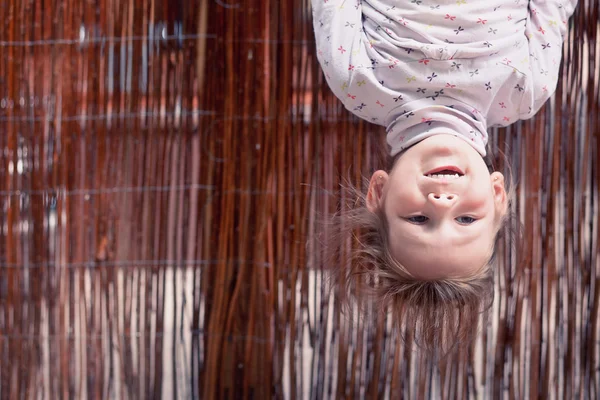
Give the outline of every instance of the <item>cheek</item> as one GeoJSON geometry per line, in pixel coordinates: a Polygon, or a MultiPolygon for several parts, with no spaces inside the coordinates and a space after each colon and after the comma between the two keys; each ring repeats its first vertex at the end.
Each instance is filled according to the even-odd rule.
{"type": "Polygon", "coordinates": [[[486,193],[470,193],[469,196],[462,198],[461,206],[459,211],[465,213],[471,213],[480,219],[483,218],[492,218],[495,213],[495,209],[494,205],[493,198],[490,194],[486,193]]]}
{"type": "Polygon", "coordinates": [[[395,215],[401,215],[407,212],[414,212],[416,208],[422,207],[424,202],[423,196],[416,188],[412,188],[407,185],[403,185],[392,188],[386,193],[385,202],[386,213],[390,214],[391,213],[395,215]]]}
{"type": "Polygon", "coordinates": [[[494,195],[489,181],[483,179],[477,182],[473,182],[468,189],[467,194],[467,198],[474,202],[480,203],[480,205],[489,202],[493,202],[494,195]]]}

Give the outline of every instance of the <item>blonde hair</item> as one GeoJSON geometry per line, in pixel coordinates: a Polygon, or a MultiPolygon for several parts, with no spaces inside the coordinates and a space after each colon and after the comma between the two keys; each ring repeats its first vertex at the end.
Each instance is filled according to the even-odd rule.
{"type": "MultiPolygon", "coordinates": [[[[348,197],[355,200],[334,217],[335,234],[331,236],[339,244],[346,243],[347,252],[343,252],[344,246],[333,246],[343,253],[335,255],[338,267],[332,271],[332,282],[337,289],[337,298],[343,310],[348,310],[357,305],[361,309],[374,307],[381,312],[390,312],[397,328],[402,332],[409,332],[417,346],[430,354],[442,357],[456,350],[466,348],[476,336],[481,318],[485,324],[494,296],[492,264],[495,258],[495,249],[486,264],[473,276],[460,279],[451,278],[435,280],[420,280],[412,276],[391,254],[388,235],[388,223],[382,210],[372,211],[367,210],[365,194],[354,186],[346,185],[348,197]]],[[[498,218],[496,240],[507,218],[498,218]]]]}

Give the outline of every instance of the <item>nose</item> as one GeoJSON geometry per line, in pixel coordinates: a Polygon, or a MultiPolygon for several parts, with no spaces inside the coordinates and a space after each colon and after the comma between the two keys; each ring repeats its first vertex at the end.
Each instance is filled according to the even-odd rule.
{"type": "Polygon", "coordinates": [[[456,194],[434,193],[430,193],[428,196],[428,200],[437,207],[450,208],[458,200],[458,196],[456,194]]]}

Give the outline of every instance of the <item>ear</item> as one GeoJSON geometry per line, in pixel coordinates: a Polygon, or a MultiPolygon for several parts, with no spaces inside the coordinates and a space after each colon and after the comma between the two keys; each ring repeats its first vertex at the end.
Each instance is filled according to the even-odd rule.
{"type": "Polygon", "coordinates": [[[490,177],[491,180],[496,210],[501,217],[505,216],[507,212],[508,205],[508,201],[505,186],[505,181],[504,177],[502,173],[496,171],[491,174],[490,177]]]}
{"type": "Polygon", "coordinates": [[[366,200],[366,206],[369,211],[374,212],[378,210],[383,204],[383,189],[389,178],[388,174],[384,171],[378,169],[372,176],[369,183],[369,187],[366,200]]]}

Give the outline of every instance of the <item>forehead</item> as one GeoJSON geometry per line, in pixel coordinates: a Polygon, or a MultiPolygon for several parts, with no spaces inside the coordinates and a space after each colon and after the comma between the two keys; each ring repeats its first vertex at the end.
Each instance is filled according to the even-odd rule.
{"type": "Polygon", "coordinates": [[[416,230],[402,224],[390,225],[389,238],[391,254],[410,274],[417,278],[422,279],[464,278],[476,274],[481,268],[487,264],[492,255],[495,238],[495,230],[493,224],[486,221],[480,225],[474,235],[463,236],[450,234],[440,235],[433,232],[424,233],[418,225],[416,230]]]}

